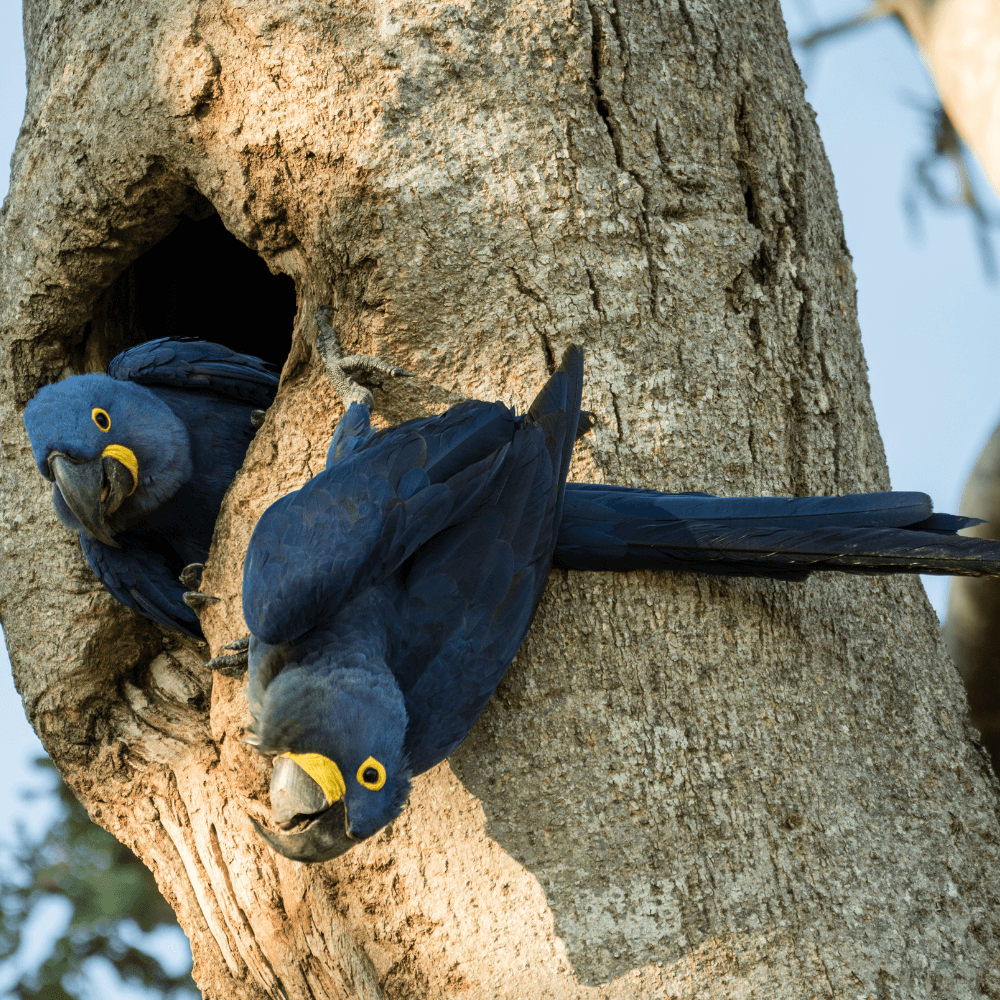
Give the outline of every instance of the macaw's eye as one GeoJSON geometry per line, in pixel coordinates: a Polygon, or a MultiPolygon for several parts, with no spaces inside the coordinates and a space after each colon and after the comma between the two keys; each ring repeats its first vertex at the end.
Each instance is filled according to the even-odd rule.
{"type": "Polygon", "coordinates": [[[111,425],[111,421],[107,412],[103,409],[95,407],[92,411],[92,418],[97,427],[103,432],[110,432],[111,425]]]}
{"type": "Polygon", "coordinates": [[[368,789],[375,791],[382,788],[386,780],[386,772],[384,766],[372,757],[368,757],[358,769],[357,778],[358,782],[368,789]]]}

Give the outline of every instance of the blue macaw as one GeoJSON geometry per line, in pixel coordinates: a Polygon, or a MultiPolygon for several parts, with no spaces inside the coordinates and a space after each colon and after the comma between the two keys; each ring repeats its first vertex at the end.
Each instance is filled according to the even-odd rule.
{"type": "Polygon", "coordinates": [[[270,808],[281,833],[254,826],[274,849],[295,861],[326,861],[379,830],[401,812],[414,777],[444,759],[462,742],[491,697],[526,635],[552,563],[585,570],[653,568],[798,579],[817,569],[875,572],[1000,573],[1000,543],[956,536],[968,519],[933,514],[926,495],[885,493],[835,498],[721,498],[565,482],[579,421],[583,371],[581,350],[572,347],[523,417],[499,403],[464,402],[442,414],[374,432],[365,406],[353,403],[334,431],[324,471],[268,508],[254,530],[244,563],[243,610],[249,630],[249,701],[254,723],[246,741],[274,758],[270,808]]]}
{"type": "MultiPolygon", "coordinates": [[[[272,401],[279,381],[276,368],[217,344],[187,339],[160,339],[140,345],[114,358],[106,375],[75,376],[41,390],[29,404],[24,418],[40,472],[54,483],[53,500],[61,521],[79,534],[86,560],[114,597],[162,625],[201,638],[196,610],[212,597],[191,591],[207,553],[222,497],[240,465],[261,413],[272,401]]],[[[703,572],[800,578],[815,569],[983,574],[990,554],[971,550],[967,540],[913,535],[912,528],[956,530],[962,524],[946,515],[931,515],[930,499],[921,494],[878,494],[852,498],[714,498],[702,493],[674,495],[610,486],[569,483],[555,550],[555,564],[576,569],[693,569],[703,572]],[[884,531],[903,527],[912,529],[895,538],[884,531]]],[[[409,374],[376,358],[354,356],[327,363],[330,377],[343,399],[372,405],[372,396],[351,377],[373,380],[409,374]]],[[[479,451],[508,434],[511,417],[505,406],[476,403],[462,425],[479,451]]],[[[322,339],[335,338],[325,308],[317,314],[322,339]]]]}
{"type": "Polygon", "coordinates": [[[40,389],[25,409],[24,420],[39,472],[54,483],[53,502],[62,523],[79,534],[82,550],[93,571],[116,599],[162,625],[201,639],[198,616],[181,598],[192,587],[178,579],[184,567],[194,568],[206,560],[221,500],[241,464],[256,429],[254,414],[270,405],[278,388],[278,371],[270,364],[219,345],[195,340],[166,338],[147,342],[115,357],[105,373],[74,376],[40,389]]]}

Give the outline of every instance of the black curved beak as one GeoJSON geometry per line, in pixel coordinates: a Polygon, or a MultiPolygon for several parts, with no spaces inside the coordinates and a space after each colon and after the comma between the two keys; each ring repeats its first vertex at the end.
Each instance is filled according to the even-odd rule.
{"type": "Polygon", "coordinates": [[[288,758],[278,756],[274,761],[270,790],[272,814],[275,823],[285,829],[305,823],[293,832],[271,833],[250,816],[251,821],[256,831],[269,846],[284,857],[304,863],[317,863],[330,860],[344,853],[360,841],[347,835],[347,814],[343,799],[329,803],[325,794],[318,784],[296,764],[288,758]]]}
{"type": "Polygon", "coordinates": [[[100,456],[87,462],[75,462],[62,452],[52,452],[48,458],[49,469],[67,505],[87,531],[107,545],[119,547],[105,519],[116,510],[133,489],[135,484],[131,471],[116,459],[109,456],[100,456]]]}

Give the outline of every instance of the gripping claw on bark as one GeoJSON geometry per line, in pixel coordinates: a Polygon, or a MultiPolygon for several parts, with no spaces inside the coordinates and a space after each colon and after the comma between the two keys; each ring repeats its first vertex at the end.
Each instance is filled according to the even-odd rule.
{"type": "Polygon", "coordinates": [[[250,421],[254,428],[261,428],[266,416],[266,411],[262,409],[255,409],[251,411],[250,417],[250,421]]]}
{"type": "Polygon", "coordinates": [[[190,591],[196,591],[199,587],[201,578],[204,568],[204,564],[198,563],[193,563],[185,566],[178,577],[179,581],[190,591]]]}
{"type": "Polygon", "coordinates": [[[317,347],[323,360],[329,380],[346,407],[355,402],[372,409],[374,405],[374,398],[368,386],[373,385],[382,388],[383,380],[388,378],[413,377],[412,373],[373,356],[363,355],[342,356],[339,342],[336,332],[330,324],[331,310],[324,305],[315,312],[318,326],[317,347]]]}
{"type": "Polygon", "coordinates": [[[248,650],[250,637],[248,636],[230,643],[223,648],[230,650],[236,650],[230,655],[221,655],[210,659],[205,663],[205,667],[229,677],[239,677],[246,672],[248,664],[248,650]]]}
{"type": "Polygon", "coordinates": [[[186,605],[197,613],[201,613],[207,606],[220,601],[220,598],[213,595],[205,594],[198,591],[187,591],[182,596],[182,600],[186,605]]]}

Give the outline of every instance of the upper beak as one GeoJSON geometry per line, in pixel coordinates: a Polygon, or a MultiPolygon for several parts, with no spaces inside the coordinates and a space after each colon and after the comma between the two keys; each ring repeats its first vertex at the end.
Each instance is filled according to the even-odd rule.
{"type": "Polygon", "coordinates": [[[135,489],[135,479],[131,470],[117,459],[105,454],[87,462],[75,462],[63,453],[54,451],[48,457],[49,469],[66,503],[87,531],[104,543],[114,547],[119,547],[105,519],[118,508],[123,501],[135,489]]]}
{"type": "Polygon", "coordinates": [[[285,828],[307,821],[302,828],[293,833],[270,833],[251,817],[251,821],[258,834],[278,853],[292,860],[308,863],[316,863],[330,860],[344,853],[360,841],[347,835],[347,814],[343,797],[330,804],[321,786],[288,757],[277,757],[274,762],[270,789],[272,816],[276,824],[285,828]]]}

